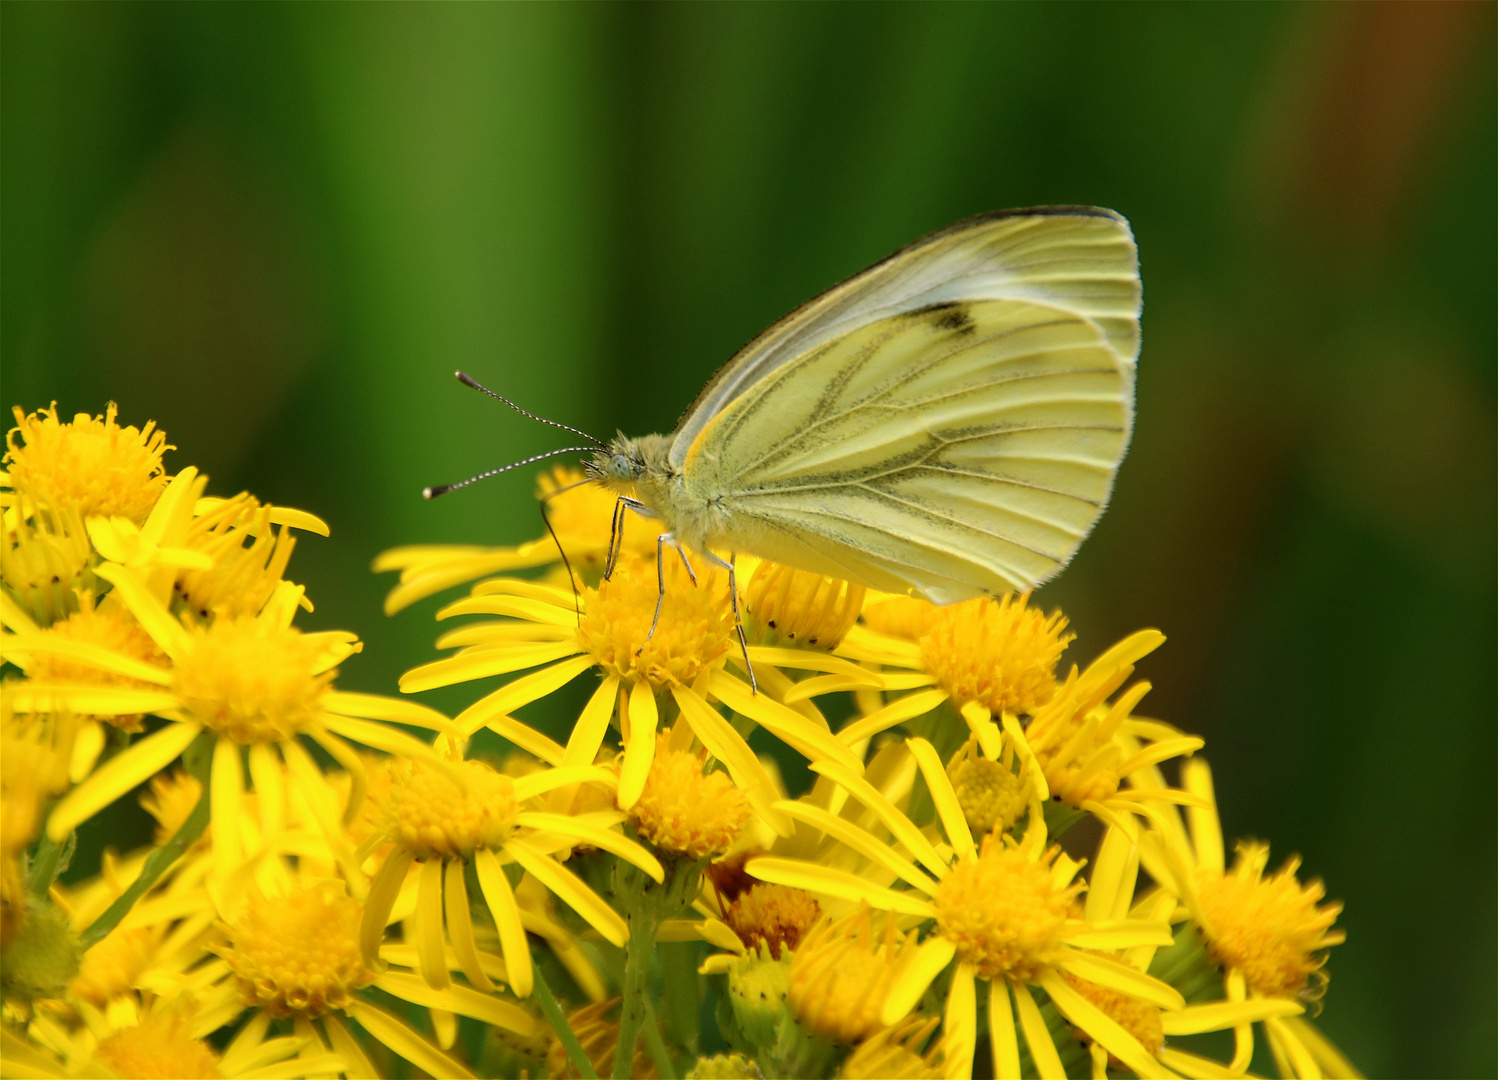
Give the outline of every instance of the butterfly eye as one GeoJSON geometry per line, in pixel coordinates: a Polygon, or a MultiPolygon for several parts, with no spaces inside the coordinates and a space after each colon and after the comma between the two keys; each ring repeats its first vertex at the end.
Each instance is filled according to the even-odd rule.
{"type": "Polygon", "coordinates": [[[607,471],[611,479],[622,481],[629,481],[635,478],[636,470],[633,464],[626,456],[617,453],[610,456],[607,466],[607,471]]]}

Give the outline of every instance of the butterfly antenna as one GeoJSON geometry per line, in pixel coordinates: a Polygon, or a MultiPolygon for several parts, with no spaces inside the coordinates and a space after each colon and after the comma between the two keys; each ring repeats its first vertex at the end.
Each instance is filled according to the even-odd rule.
{"type": "Polygon", "coordinates": [[[521,414],[535,421],[564,430],[589,440],[595,448],[606,449],[605,444],[592,435],[568,425],[545,418],[530,412],[507,398],[483,386],[465,372],[457,371],[454,376],[465,385],[497,399],[521,414]]]}
{"type": "Polygon", "coordinates": [[[567,447],[544,452],[504,466],[484,472],[455,483],[423,488],[423,498],[432,499],[450,492],[470,485],[478,481],[561,454],[575,452],[590,452],[594,447],[567,447]]]}
{"type": "Polygon", "coordinates": [[[561,487],[542,496],[539,502],[540,511],[545,527],[558,548],[574,595],[575,615],[580,626],[580,598],[577,585],[577,581],[564,548],[550,521],[547,511],[547,504],[549,500],[575,488],[593,482],[591,479],[585,479],[561,487]]]}

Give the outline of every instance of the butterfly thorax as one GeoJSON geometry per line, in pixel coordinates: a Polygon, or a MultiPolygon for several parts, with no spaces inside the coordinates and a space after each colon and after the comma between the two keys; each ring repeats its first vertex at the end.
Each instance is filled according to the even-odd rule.
{"type": "Polygon", "coordinates": [[[596,451],[586,465],[587,471],[596,482],[621,495],[632,497],[661,520],[663,532],[670,531],[689,546],[700,549],[707,547],[719,530],[720,524],[711,504],[686,483],[683,472],[668,461],[672,437],[657,434],[634,438],[620,434],[604,450],[596,451]]]}

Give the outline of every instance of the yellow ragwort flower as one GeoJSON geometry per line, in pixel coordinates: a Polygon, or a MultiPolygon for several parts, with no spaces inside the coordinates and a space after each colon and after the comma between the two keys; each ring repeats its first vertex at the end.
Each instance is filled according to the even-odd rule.
{"type": "Polygon", "coordinates": [[[152,421],[143,430],[116,424],[117,406],[110,402],[102,418],[79,412],[71,422],[62,422],[54,405],[27,416],[19,406],[13,410],[18,425],[7,434],[7,485],[28,499],[53,507],[76,509],[82,516],[121,516],[138,524],[144,521],[167,484],[162,463],[163,451],[172,448],[152,421]]]}
{"type": "Polygon", "coordinates": [[[753,813],[748,801],[723,771],[703,772],[704,760],[700,754],[671,748],[672,732],[661,732],[657,738],[657,745],[641,797],[629,808],[639,833],[658,849],[693,860],[722,855],[732,847],[753,813]]]}
{"type": "Polygon", "coordinates": [[[835,921],[826,919],[813,928],[795,949],[791,961],[788,1003],[800,1024],[818,1038],[846,1044],[856,1043],[886,1026],[882,1018],[884,1004],[900,971],[916,952],[916,933],[899,934],[894,915],[885,914],[877,928],[866,903],[856,912],[835,921]]]}

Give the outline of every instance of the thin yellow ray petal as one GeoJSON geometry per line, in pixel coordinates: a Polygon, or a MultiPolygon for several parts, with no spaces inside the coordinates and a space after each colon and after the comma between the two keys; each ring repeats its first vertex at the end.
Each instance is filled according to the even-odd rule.
{"type": "Polygon", "coordinates": [[[1184,999],[1175,988],[1129,965],[1105,956],[1074,949],[1065,949],[1057,962],[1057,966],[1081,979],[1103,986],[1148,1002],[1166,1010],[1178,1010],[1184,1007],[1184,999]]]}
{"type": "Polygon", "coordinates": [[[371,720],[386,721],[422,727],[456,735],[457,729],[453,721],[438,711],[416,702],[386,696],[340,691],[329,691],[322,697],[321,706],[328,711],[340,715],[371,720]]]}
{"type": "Polygon", "coordinates": [[[398,847],[391,851],[371,882],[364,907],[360,930],[360,942],[361,952],[367,964],[377,967],[381,944],[390,915],[400,894],[413,858],[407,851],[398,847]]]}
{"type": "Polygon", "coordinates": [[[59,801],[48,819],[47,834],[54,842],[60,842],[78,825],[163,769],[180,755],[202,730],[201,724],[173,723],[135,743],[100,767],[59,801]]]}
{"type": "Polygon", "coordinates": [[[340,821],[339,808],[325,777],[306,750],[293,738],[278,744],[284,760],[294,777],[296,790],[309,809],[327,847],[337,861],[354,897],[363,901],[366,894],[368,883],[340,821]]]}
{"type": "Polygon", "coordinates": [[[1002,738],[999,726],[993,721],[991,711],[979,702],[968,702],[962,706],[960,712],[969,729],[978,740],[984,756],[991,760],[998,760],[1002,752],[1002,738]]]}
{"type": "Polygon", "coordinates": [[[1129,814],[1119,812],[1106,803],[1088,799],[1082,802],[1080,808],[1093,814],[1113,830],[1120,831],[1134,841],[1138,839],[1139,827],[1129,814]]]}
{"type": "Polygon", "coordinates": [[[878,676],[866,672],[865,676],[861,677],[838,674],[817,676],[797,682],[781,698],[783,704],[790,706],[822,695],[838,692],[872,688],[880,688],[881,684],[878,680],[878,676]]]}
{"type": "Polygon", "coordinates": [[[485,847],[475,851],[474,862],[477,876],[487,904],[494,919],[512,991],[520,998],[530,997],[534,983],[532,960],[525,932],[513,891],[494,853],[485,847]]]}
{"type": "Polygon", "coordinates": [[[433,1076],[466,1080],[476,1080],[475,1075],[455,1059],[438,1048],[394,1016],[358,998],[354,998],[344,1010],[373,1036],[396,1053],[433,1076]]]}
{"type": "Polygon", "coordinates": [[[913,737],[907,740],[907,747],[913,755],[924,777],[948,838],[960,859],[975,859],[977,852],[973,837],[950,780],[935,750],[929,742],[923,738],[913,737]]]}
{"type": "Polygon", "coordinates": [[[1320,1064],[1310,1050],[1288,1027],[1281,1019],[1268,1019],[1264,1025],[1272,1044],[1277,1044],[1281,1052],[1290,1060],[1294,1075],[1305,1080],[1322,1080],[1323,1074],[1320,1064]]]}
{"type": "Polygon", "coordinates": [[[934,675],[918,671],[911,672],[879,672],[884,690],[891,692],[922,688],[932,686],[938,681],[934,675]]]}
{"type": "Polygon", "coordinates": [[[22,608],[10,597],[9,593],[0,592],[0,624],[19,635],[39,632],[40,628],[22,608]]]}
{"type": "Polygon", "coordinates": [[[608,728],[617,698],[619,676],[609,675],[599,685],[580,714],[567,743],[561,764],[566,766],[589,765],[594,762],[608,728]]]}
{"type": "Polygon", "coordinates": [[[1041,1080],[1065,1080],[1066,1074],[1044,1020],[1026,984],[1011,984],[1015,1005],[1026,1042],[1041,1080]]]}
{"type": "Polygon", "coordinates": [[[1021,1080],[1021,1074],[1017,1033],[1007,980],[995,979],[990,982],[989,1007],[989,1021],[993,1061],[996,1080],[1021,1080]]]}
{"type": "Polygon", "coordinates": [[[513,595],[470,596],[454,602],[437,611],[436,618],[442,620],[461,615],[494,615],[514,618],[543,625],[560,626],[575,626],[577,617],[569,600],[565,608],[548,600],[539,600],[513,595]]]}
{"type": "Polygon", "coordinates": [[[267,1010],[256,1010],[228,1045],[219,1063],[222,1075],[235,1075],[243,1069],[266,1063],[257,1059],[256,1054],[268,1029],[272,1017],[267,1010]]]}
{"type": "Polygon", "coordinates": [[[879,864],[928,895],[934,894],[936,882],[888,845],[847,820],[810,804],[782,799],[774,804],[775,808],[792,818],[803,822],[846,845],[873,862],[879,864]]]}
{"type": "Polygon", "coordinates": [[[965,1080],[971,1076],[977,1041],[977,1021],[975,971],[970,963],[958,962],[949,989],[943,1023],[944,1063],[947,1080],[965,1080]]]}
{"type": "Polygon", "coordinates": [[[575,618],[574,605],[577,599],[572,591],[531,579],[524,579],[513,577],[500,577],[477,583],[473,588],[472,596],[514,595],[551,603],[556,607],[565,609],[568,615],[575,618]]]}
{"type": "Polygon", "coordinates": [[[744,868],[747,873],[761,880],[822,893],[857,903],[866,900],[875,908],[930,918],[935,917],[935,909],[930,902],[913,893],[900,892],[871,885],[855,874],[814,863],[775,857],[759,857],[749,861],[744,868]]]}
{"type": "MultiPolygon", "coordinates": [[[[1181,790],[1165,788],[1121,788],[1108,800],[1111,805],[1123,802],[1132,803],[1146,801],[1156,801],[1191,807],[1207,807],[1206,802],[1199,797],[1181,790]]],[[[1133,811],[1134,807],[1130,805],[1121,808],[1133,811]]]]}
{"type": "MultiPolygon", "coordinates": [[[[1089,923],[1116,918],[1114,908],[1132,856],[1137,869],[1137,847],[1133,839],[1121,830],[1110,828],[1105,833],[1098,850],[1084,905],[1084,917],[1089,923]]],[[[1132,895],[1132,886],[1128,889],[1132,895]]]]}
{"type": "Polygon", "coordinates": [[[71,640],[44,634],[28,634],[5,638],[3,652],[7,660],[18,654],[29,656],[39,654],[62,656],[101,670],[166,687],[173,681],[171,672],[88,642],[71,640]]]}
{"type": "Polygon", "coordinates": [[[435,643],[437,650],[453,648],[514,646],[518,643],[537,645],[545,642],[567,640],[576,636],[576,627],[564,627],[546,626],[530,623],[502,622],[476,622],[447,630],[440,634],[435,643]]]}
{"type": "Polygon", "coordinates": [[[1062,1015],[1069,1020],[1141,1077],[1169,1080],[1173,1075],[1128,1032],[1070,986],[1056,969],[1047,969],[1041,973],[1040,982],[1062,1015]]]}
{"type": "Polygon", "coordinates": [[[380,976],[375,982],[376,986],[400,999],[430,1008],[438,1008],[477,1019],[527,1038],[535,1037],[540,1031],[537,1020],[524,1010],[497,997],[455,984],[442,991],[436,991],[415,975],[390,971],[380,976]]]}
{"type": "Polygon", "coordinates": [[[485,994],[492,993],[495,988],[484,971],[475,942],[463,862],[457,859],[445,860],[443,888],[443,897],[449,942],[462,970],[472,984],[485,994]]]}
{"type": "Polygon", "coordinates": [[[517,800],[523,803],[536,796],[558,787],[573,783],[599,783],[612,788],[617,782],[616,776],[609,770],[598,766],[588,765],[584,766],[568,766],[542,770],[514,780],[514,790],[517,800]]]}
{"type": "Polygon", "coordinates": [[[1325,1073],[1331,1076],[1363,1080],[1363,1075],[1339,1048],[1305,1017],[1286,1017],[1278,1022],[1310,1051],[1325,1073]]]}
{"type": "Polygon", "coordinates": [[[272,744],[254,743],[248,749],[248,763],[253,788],[255,792],[262,832],[269,838],[281,833],[284,827],[286,808],[286,795],[283,769],[272,748],[272,744]]]}
{"type": "Polygon", "coordinates": [[[1117,770],[1120,776],[1126,776],[1141,769],[1178,756],[1188,755],[1205,746],[1205,741],[1198,737],[1182,737],[1149,744],[1119,764],[1117,770]]]}
{"type": "Polygon", "coordinates": [[[577,876],[550,857],[538,851],[523,840],[513,837],[505,843],[505,851],[556,896],[571,907],[611,943],[622,948],[628,940],[629,933],[626,921],[577,876]]]}
{"type": "Polygon", "coordinates": [[[510,714],[523,706],[554,692],[594,665],[591,656],[584,655],[561,661],[548,667],[517,679],[494,691],[463,711],[454,719],[461,732],[470,734],[480,729],[493,717],[510,714]]]}
{"type": "Polygon", "coordinates": [[[504,715],[490,718],[485,727],[550,765],[558,766],[564,763],[565,749],[549,737],[510,716],[504,715]]]}
{"type": "Polygon", "coordinates": [[[127,715],[137,713],[161,714],[178,708],[181,704],[176,694],[168,691],[50,680],[26,680],[6,687],[6,702],[16,713],[49,712],[65,709],[84,715],[98,716],[127,715]]]}
{"type": "Polygon", "coordinates": [[[220,737],[214,745],[210,776],[211,802],[211,822],[210,831],[215,872],[221,880],[228,878],[243,862],[240,840],[239,817],[244,788],[239,746],[226,738],[220,737]]]}
{"type": "Polygon", "coordinates": [[[1005,711],[1001,716],[1001,727],[1009,736],[1016,752],[1024,763],[1024,767],[1035,790],[1035,797],[1042,805],[1050,799],[1050,790],[1044,772],[1015,716],[1005,711]]]}
{"type": "Polygon", "coordinates": [[[656,730],[659,715],[652,688],[647,680],[639,679],[630,688],[628,698],[628,725],[617,796],[617,805],[624,810],[630,809],[642,794],[654,755],[656,730]]]}
{"type": "Polygon", "coordinates": [[[1222,1063],[1173,1048],[1167,1045],[1160,1048],[1158,1055],[1161,1063],[1185,1076],[1209,1080],[1242,1080],[1245,1074],[1241,1071],[1234,1071],[1222,1063]]]}
{"type": "Polygon", "coordinates": [[[1210,873],[1221,874],[1225,872],[1225,857],[1221,825],[1217,811],[1211,770],[1206,761],[1201,759],[1193,759],[1182,764],[1182,785],[1187,791],[1203,800],[1205,806],[1188,808],[1187,814],[1191,827],[1191,837],[1199,868],[1210,873]]]}
{"type": "Polygon", "coordinates": [[[827,731],[792,709],[763,695],[754,695],[749,686],[720,668],[709,679],[709,692],[734,711],[754,721],[811,761],[827,760],[836,761],[856,772],[862,772],[862,763],[850,750],[827,731]]]}
{"type": "Polygon", "coordinates": [[[915,692],[900,698],[871,714],[845,726],[837,734],[836,739],[847,747],[855,744],[906,721],[929,712],[951,696],[944,690],[935,689],[915,692]]]}
{"type": "Polygon", "coordinates": [[[710,754],[725,765],[736,785],[743,790],[756,812],[779,836],[788,837],[794,833],[794,827],[788,818],[772,805],[775,789],[774,783],[747,743],[720,713],[694,690],[673,685],[672,694],[681,711],[681,715],[710,754]]]}
{"type": "Polygon", "coordinates": [[[413,693],[509,673],[546,664],[577,654],[580,649],[575,640],[558,642],[551,641],[529,646],[505,646],[465,651],[455,656],[418,666],[401,676],[398,686],[403,693],[413,693]]]}
{"type": "Polygon", "coordinates": [[[659,883],[664,881],[664,872],[659,860],[642,846],[619,833],[589,823],[567,815],[529,811],[523,811],[516,816],[516,824],[572,837],[614,854],[643,870],[659,883]]]}
{"type": "Polygon", "coordinates": [[[748,652],[751,663],[795,670],[810,670],[843,675],[858,681],[859,685],[879,688],[883,682],[878,675],[850,661],[828,653],[813,650],[765,646],[750,646],[748,652]]]}
{"type": "Polygon", "coordinates": [[[898,1023],[915,1008],[932,982],[951,962],[956,953],[956,946],[948,939],[939,935],[930,937],[919,946],[917,952],[899,972],[889,990],[882,1009],[881,1020],[887,1025],[898,1023]]]}
{"type": "Polygon", "coordinates": [[[418,877],[418,900],[414,917],[415,941],[418,953],[419,969],[427,983],[435,989],[445,989],[450,982],[445,956],[443,927],[442,892],[443,859],[432,859],[422,863],[418,877]]]}
{"type": "Polygon", "coordinates": [[[1139,920],[1127,919],[1114,922],[1086,923],[1079,921],[1068,925],[1064,932],[1067,943],[1076,948],[1106,951],[1131,948],[1145,945],[1169,946],[1174,940],[1168,923],[1146,922],[1139,920]]]}
{"type": "Polygon", "coordinates": [[[1215,1002],[1190,1005],[1179,1011],[1164,1013],[1161,1018],[1165,1035],[1178,1037],[1228,1029],[1240,1025],[1265,1021],[1272,1017],[1300,1016],[1304,1011],[1302,1003],[1286,998],[1254,998],[1243,1002],[1215,1002]]]}
{"type": "Polygon", "coordinates": [[[880,819],[902,845],[938,879],[944,877],[948,871],[948,864],[903,812],[898,809],[884,794],[876,789],[865,779],[836,764],[828,762],[814,762],[811,766],[812,770],[826,776],[842,786],[880,819]]]}
{"type": "Polygon", "coordinates": [[[432,746],[386,724],[328,713],[323,713],[321,718],[326,728],[352,741],[394,755],[421,759],[456,777],[460,774],[451,761],[435,752],[432,746]]]}

